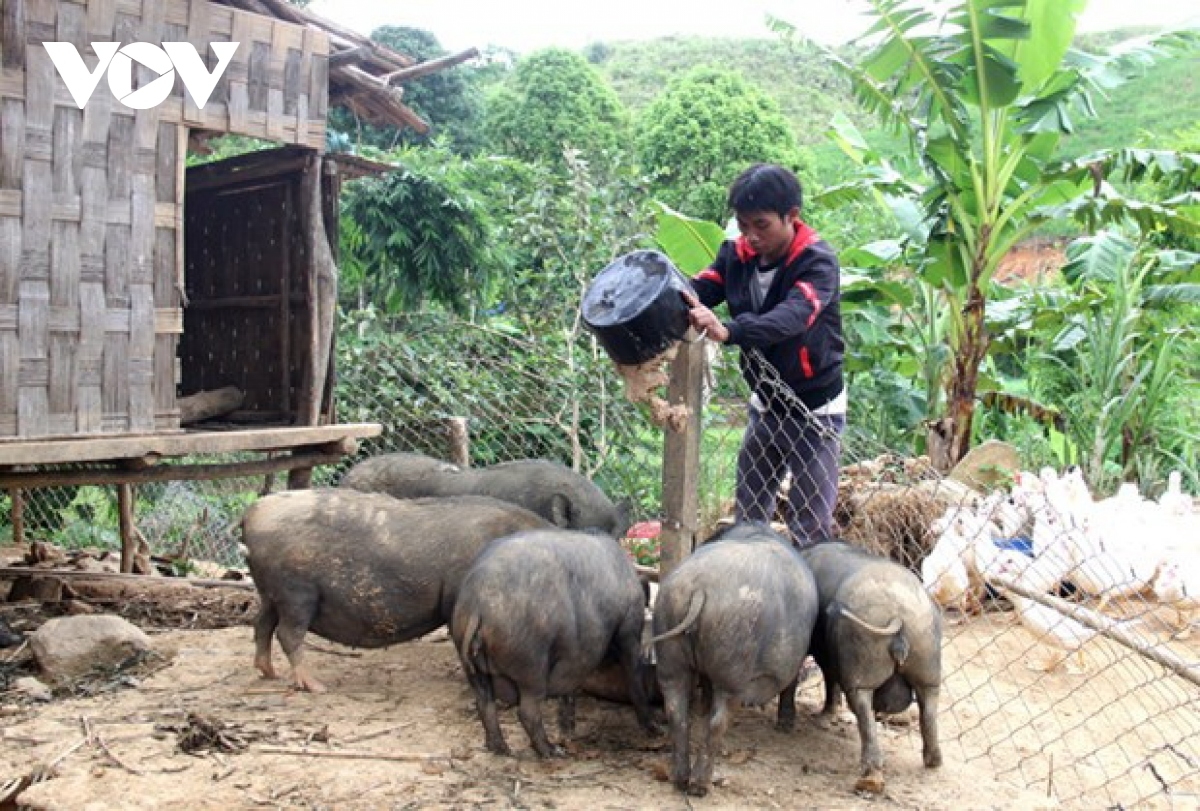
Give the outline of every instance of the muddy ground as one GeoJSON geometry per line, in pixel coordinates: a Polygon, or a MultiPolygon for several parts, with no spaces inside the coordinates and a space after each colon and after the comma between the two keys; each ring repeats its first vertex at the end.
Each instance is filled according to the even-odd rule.
{"type": "MultiPolygon", "coordinates": [[[[684,798],[665,781],[669,749],[666,739],[645,737],[628,707],[584,696],[579,702],[576,733],[566,760],[538,761],[512,710],[502,713],[503,729],[516,757],[490,755],[452,644],[443,632],[380,651],[351,650],[311,637],[310,666],[330,691],[319,695],[292,691],[285,681],[263,681],[252,667],[253,590],[176,588],[153,598],[129,590],[100,606],[137,622],[153,638],[158,656],[57,689],[53,701],[36,703],[10,689],[0,693],[0,791],[24,783],[17,800],[27,809],[254,808],[364,809],[369,808],[910,808],[914,809],[1108,807],[1196,808],[1200,802],[1200,735],[1195,690],[1159,675],[1151,680],[1156,704],[1146,705],[1147,688],[1130,689],[1129,675],[1113,675],[1124,658],[1105,641],[1092,642],[1088,672],[1041,674],[1023,665],[1037,652],[1010,612],[994,612],[951,627],[946,643],[942,736],[946,765],[935,772],[922,767],[916,723],[886,725],[882,735],[888,784],[884,795],[864,798],[853,791],[860,745],[850,714],[826,726],[814,717],[823,694],[818,673],[802,685],[798,730],[786,735],[773,729],[774,707],[738,710],[717,765],[717,785],[707,798],[684,798]]],[[[0,602],[0,615],[26,631],[62,605],[0,602]]],[[[35,670],[26,650],[0,650],[0,687],[35,670]]],[[[276,649],[276,665],[286,675],[286,661],[276,649]]]]}

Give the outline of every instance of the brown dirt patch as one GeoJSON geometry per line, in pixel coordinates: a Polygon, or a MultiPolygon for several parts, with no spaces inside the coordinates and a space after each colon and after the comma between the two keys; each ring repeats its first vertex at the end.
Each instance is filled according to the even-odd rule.
{"type": "MultiPolygon", "coordinates": [[[[166,657],[125,673],[98,674],[87,690],[60,690],[49,704],[35,704],[11,691],[0,692],[0,792],[11,779],[33,782],[19,793],[22,806],[32,809],[127,808],[700,808],[1088,808],[1117,805],[1112,792],[1134,789],[1141,808],[1194,808],[1200,785],[1195,771],[1180,777],[1170,752],[1153,761],[1154,773],[1170,783],[1171,793],[1159,792],[1150,771],[1137,765],[1139,747],[1162,753],[1158,740],[1141,740],[1091,755],[1089,766],[1123,778],[1123,784],[1079,796],[1086,775],[1065,766],[1062,747],[1076,742],[1047,741],[1052,719],[1066,719],[1086,741],[1126,727],[1129,714],[1145,716],[1145,730],[1186,744],[1174,752],[1182,761],[1200,759],[1197,735],[1172,738],[1163,728],[1166,709],[1194,700],[1180,684],[1155,680],[1164,715],[1134,700],[1129,682],[1111,678],[1114,647],[1103,640],[1091,644],[1092,671],[1085,675],[1039,674],[1024,668],[1031,642],[1009,613],[992,613],[948,628],[941,726],[945,764],[939,771],[922,768],[916,724],[886,725],[882,733],[888,783],[884,796],[867,799],[853,793],[859,747],[854,721],[847,713],[826,727],[814,717],[823,696],[819,674],[802,685],[798,730],[787,735],[773,729],[774,707],[738,710],[726,738],[726,754],[717,763],[718,784],[706,799],[686,799],[665,782],[670,744],[642,734],[627,706],[581,697],[569,759],[538,761],[512,710],[502,712],[503,729],[516,757],[497,757],[484,750],[482,730],[452,645],[443,632],[384,650],[351,650],[310,636],[309,665],[331,690],[321,695],[294,692],[284,682],[261,680],[252,666],[252,631],[245,623],[223,628],[163,627],[190,615],[169,605],[134,617],[166,657]]],[[[17,625],[37,623],[35,605],[0,604],[0,612],[17,625]]],[[[33,672],[26,653],[0,652],[8,677],[33,672]]],[[[286,673],[286,662],[276,649],[276,664],[286,673]]]]}

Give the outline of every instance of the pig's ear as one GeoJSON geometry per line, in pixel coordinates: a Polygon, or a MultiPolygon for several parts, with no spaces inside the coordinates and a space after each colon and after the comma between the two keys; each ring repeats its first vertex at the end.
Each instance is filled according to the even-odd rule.
{"type": "Polygon", "coordinates": [[[551,503],[551,520],[554,525],[560,527],[565,528],[571,526],[570,509],[570,500],[565,494],[557,493],[552,496],[551,503]]]}

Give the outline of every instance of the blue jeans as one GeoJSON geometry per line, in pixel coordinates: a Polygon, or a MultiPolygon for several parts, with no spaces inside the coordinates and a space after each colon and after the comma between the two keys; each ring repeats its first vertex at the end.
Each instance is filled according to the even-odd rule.
{"type": "Polygon", "coordinates": [[[770,410],[761,413],[751,405],[749,409],[749,421],[738,456],[735,517],[739,520],[770,522],[775,514],[778,492],[785,472],[791,472],[787,522],[794,543],[803,548],[833,535],[833,512],[837,497],[838,469],[841,446],[840,437],[845,425],[845,415],[814,415],[802,409],[789,409],[781,414],[770,410]]]}

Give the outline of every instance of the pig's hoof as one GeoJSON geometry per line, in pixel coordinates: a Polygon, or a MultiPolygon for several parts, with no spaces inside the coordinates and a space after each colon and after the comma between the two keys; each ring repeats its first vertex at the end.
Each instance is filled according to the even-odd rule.
{"type": "Polygon", "coordinates": [[[937,768],[943,765],[942,755],[939,747],[931,751],[926,751],[924,754],[924,765],[928,768],[937,768]]]}
{"type": "Polygon", "coordinates": [[[859,778],[855,785],[855,790],[859,792],[874,794],[882,794],[885,786],[883,775],[881,771],[876,769],[870,771],[859,778]]]}
{"type": "Polygon", "coordinates": [[[256,657],[254,663],[256,668],[264,679],[273,679],[277,678],[276,672],[269,658],[264,659],[256,657]]]}
{"type": "Polygon", "coordinates": [[[697,781],[690,781],[686,787],[686,793],[691,796],[699,797],[703,797],[707,795],[709,791],[709,786],[707,782],[697,781]]]}
{"type": "Polygon", "coordinates": [[[327,687],[322,683],[310,676],[306,675],[296,675],[293,679],[294,686],[297,690],[306,691],[311,693],[318,694],[327,692],[327,687]]]}
{"type": "Polygon", "coordinates": [[[497,755],[504,756],[511,756],[511,751],[507,744],[503,741],[495,742],[490,740],[486,745],[488,750],[497,755]]]}

